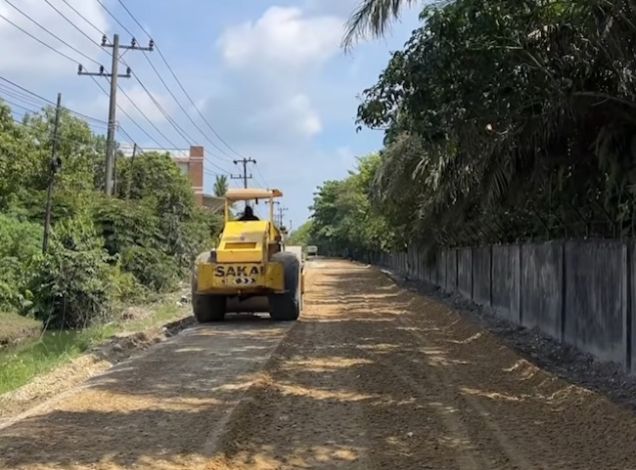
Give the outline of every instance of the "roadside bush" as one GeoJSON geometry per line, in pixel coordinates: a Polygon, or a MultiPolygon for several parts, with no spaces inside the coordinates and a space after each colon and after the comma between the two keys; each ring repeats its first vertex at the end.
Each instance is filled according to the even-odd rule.
{"type": "Polygon", "coordinates": [[[0,310],[20,312],[29,305],[30,297],[28,287],[34,261],[41,251],[42,235],[42,228],[36,224],[5,214],[0,214],[0,310]]]}
{"type": "Polygon", "coordinates": [[[112,311],[112,267],[108,264],[111,259],[104,249],[92,223],[86,216],[59,223],[55,228],[52,239],[49,253],[41,258],[36,268],[31,284],[31,290],[34,294],[33,313],[49,327],[58,328],[83,328],[99,320],[105,320],[112,311]]]}
{"type": "Polygon", "coordinates": [[[93,220],[104,241],[106,249],[111,256],[119,255],[129,247],[138,246],[157,248],[163,244],[164,237],[159,228],[159,218],[154,212],[154,208],[143,201],[133,201],[111,198],[101,196],[96,199],[93,211],[93,220]]]}
{"type": "Polygon", "coordinates": [[[149,289],[139,282],[133,273],[125,271],[121,266],[121,262],[111,267],[112,295],[113,300],[119,304],[134,304],[141,303],[147,300],[150,293],[149,289]]]}
{"type": "Polygon", "coordinates": [[[174,259],[159,250],[147,247],[133,246],[124,250],[121,255],[121,265],[124,270],[133,274],[139,283],[148,288],[158,292],[165,292],[175,288],[181,275],[181,271],[174,259]]]}

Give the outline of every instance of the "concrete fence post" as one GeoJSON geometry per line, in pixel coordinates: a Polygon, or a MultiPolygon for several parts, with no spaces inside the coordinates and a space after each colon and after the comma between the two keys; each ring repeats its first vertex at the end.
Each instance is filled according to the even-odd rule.
{"type": "Polygon", "coordinates": [[[475,300],[474,289],[475,284],[474,279],[474,267],[475,251],[475,247],[470,248],[471,252],[471,256],[470,273],[471,280],[470,281],[471,293],[470,298],[473,302],[475,300]]]}
{"type": "Polygon", "coordinates": [[[528,328],[536,327],[553,338],[562,340],[562,334],[563,272],[563,243],[557,242],[536,244],[531,243],[522,245],[522,260],[521,285],[523,290],[521,301],[522,325],[528,328]]]}
{"type": "Polygon", "coordinates": [[[519,245],[497,245],[492,247],[491,271],[492,275],[491,290],[491,305],[497,315],[510,321],[516,324],[520,324],[519,311],[520,278],[519,265],[519,245]]]}
{"type": "Polygon", "coordinates": [[[472,255],[472,273],[473,301],[479,305],[488,306],[492,305],[492,246],[482,246],[473,248],[472,255]]]}
{"type": "Polygon", "coordinates": [[[458,257],[458,290],[463,297],[469,300],[472,300],[472,248],[463,248],[459,250],[458,257]]]}
{"type": "Polygon", "coordinates": [[[563,244],[563,313],[561,327],[563,341],[604,360],[620,363],[627,368],[628,362],[628,330],[629,326],[628,313],[628,261],[627,244],[617,241],[589,241],[569,241],[563,244]]]}
{"type": "Polygon", "coordinates": [[[523,264],[523,248],[522,244],[517,245],[518,253],[518,274],[517,272],[519,286],[518,303],[517,307],[519,322],[520,325],[523,325],[523,303],[524,287],[522,274],[524,269],[523,264]]]}
{"type": "Polygon", "coordinates": [[[635,326],[634,328],[634,274],[634,241],[630,241],[626,244],[627,248],[627,259],[626,278],[627,282],[626,299],[626,349],[627,357],[626,362],[627,370],[634,374],[636,365],[634,354],[635,326]]]}

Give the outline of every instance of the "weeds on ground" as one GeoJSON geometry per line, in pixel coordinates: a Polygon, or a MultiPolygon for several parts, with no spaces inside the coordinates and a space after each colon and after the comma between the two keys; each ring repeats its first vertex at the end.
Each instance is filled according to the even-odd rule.
{"type": "Polygon", "coordinates": [[[147,317],[128,321],[121,320],[100,325],[95,325],[83,330],[49,331],[32,341],[0,352],[0,394],[14,390],[29,382],[39,375],[46,373],[63,364],[70,361],[94,347],[104,342],[116,334],[141,331],[161,325],[184,316],[184,308],[177,306],[173,297],[160,304],[149,307],[152,311],[147,317]]]}

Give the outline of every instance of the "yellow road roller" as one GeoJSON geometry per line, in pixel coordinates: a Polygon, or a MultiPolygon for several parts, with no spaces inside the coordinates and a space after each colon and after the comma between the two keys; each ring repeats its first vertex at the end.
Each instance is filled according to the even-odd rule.
{"type": "Polygon", "coordinates": [[[296,254],[285,251],[284,238],[280,228],[274,223],[274,201],[282,196],[282,192],[276,189],[229,189],[225,197],[225,223],[217,248],[202,253],[196,258],[192,279],[192,302],[194,315],[199,323],[222,321],[228,312],[246,313],[267,312],[274,321],[294,321],[298,319],[302,307],[303,281],[303,264],[296,254]],[[253,213],[251,202],[268,204],[269,220],[259,220],[253,213]],[[232,207],[239,203],[244,203],[243,214],[235,219],[232,215],[232,207]]]}

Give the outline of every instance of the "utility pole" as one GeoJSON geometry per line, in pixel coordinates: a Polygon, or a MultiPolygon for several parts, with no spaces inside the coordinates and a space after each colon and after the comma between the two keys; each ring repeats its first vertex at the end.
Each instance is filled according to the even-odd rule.
{"type": "Polygon", "coordinates": [[[112,43],[109,43],[105,34],[102,38],[102,47],[108,48],[112,48],[112,56],[111,69],[110,73],[105,73],[104,67],[100,66],[99,72],[85,72],[81,63],[78,68],[78,75],[93,76],[100,76],[110,78],[109,110],[106,149],[105,176],[105,192],[107,196],[111,196],[113,191],[113,180],[115,161],[115,139],[117,122],[116,118],[118,78],[130,78],[132,73],[130,67],[127,67],[126,74],[118,74],[118,67],[121,59],[120,50],[127,50],[150,51],[154,50],[154,43],[151,38],[148,47],[139,47],[135,38],[132,38],[130,46],[120,44],[118,34],[114,34],[112,43]]]}
{"type": "Polygon", "coordinates": [[[279,227],[283,227],[284,223],[284,215],[288,210],[288,208],[284,207],[279,207],[278,210],[278,217],[277,222],[279,226],[279,227]]]}
{"type": "Polygon", "coordinates": [[[55,179],[57,172],[61,166],[61,160],[57,155],[57,151],[59,143],[59,135],[58,135],[61,106],[61,93],[58,93],[55,113],[54,124],[52,135],[52,146],[50,164],[50,171],[46,202],[44,226],[43,246],[42,249],[44,255],[48,252],[51,222],[52,198],[55,179]]]}
{"type": "Polygon", "coordinates": [[[253,178],[253,175],[251,173],[248,177],[247,170],[247,165],[251,163],[256,164],[256,160],[249,158],[244,158],[240,160],[235,160],[232,162],[236,165],[242,164],[243,168],[243,175],[231,175],[231,179],[243,179],[244,188],[248,187],[247,181],[253,178]]]}
{"type": "Polygon", "coordinates": [[[132,182],[134,175],[134,164],[137,151],[137,145],[135,142],[133,145],[133,150],[132,154],[131,159],[128,181],[126,196],[126,199],[130,199],[131,188],[132,182]]]}

